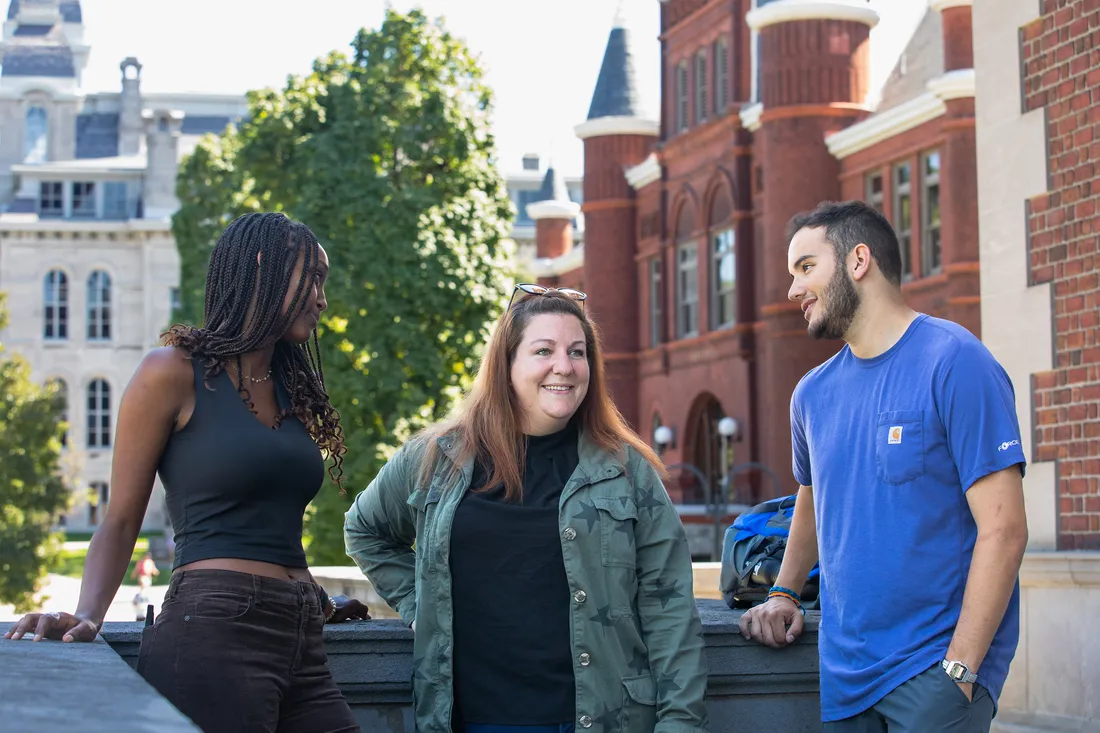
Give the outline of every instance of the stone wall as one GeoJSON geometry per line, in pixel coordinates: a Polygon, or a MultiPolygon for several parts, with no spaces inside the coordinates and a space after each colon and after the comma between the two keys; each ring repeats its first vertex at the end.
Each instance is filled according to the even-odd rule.
{"type": "Polygon", "coordinates": [[[1027,200],[1028,248],[1030,285],[1051,283],[1053,308],[1053,369],[1033,375],[1035,422],[1035,460],[1056,462],[1058,478],[1059,515],[1058,548],[1100,550],[1100,294],[1097,232],[1100,227],[1100,173],[1095,165],[1100,152],[1100,68],[1096,67],[1100,51],[1100,5],[1084,0],[1042,0],[1040,15],[1021,27],[1019,53],[1024,111],[1038,110],[1045,115],[1047,191],[1027,200]]]}
{"type": "MultiPolygon", "coordinates": [[[[712,732],[773,730],[785,733],[807,733],[820,730],[817,641],[818,614],[810,612],[805,633],[794,646],[779,651],[742,639],[736,627],[741,612],[729,610],[721,601],[700,600],[698,604],[703,621],[709,677],[707,697],[712,732]]],[[[411,702],[412,650],[413,633],[397,620],[374,620],[325,627],[325,644],[333,674],[365,733],[413,733],[411,702]]],[[[134,667],[139,650],[142,625],[137,623],[105,623],[102,636],[120,657],[134,667]]],[[[7,664],[0,672],[0,685],[7,685],[7,677],[16,675],[7,664]]],[[[34,705],[28,695],[17,703],[20,710],[34,705]]],[[[0,656],[8,649],[3,644],[17,645],[24,643],[0,641],[0,656]]],[[[120,708],[126,709],[125,697],[112,696],[120,708]]],[[[60,645],[48,642],[49,652],[60,645]]],[[[39,681],[49,678],[45,671],[39,681]]]]}

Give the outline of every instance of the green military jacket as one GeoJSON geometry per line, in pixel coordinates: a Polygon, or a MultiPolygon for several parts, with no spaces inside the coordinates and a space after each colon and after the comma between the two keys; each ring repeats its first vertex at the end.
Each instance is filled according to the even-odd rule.
{"type": "MultiPolygon", "coordinates": [[[[629,446],[619,458],[586,439],[582,430],[578,445],[579,465],[563,490],[559,505],[560,537],[570,591],[571,619],[577,707],[575,721],[578,733],[699,733],[708,729],[705,696],[707,680],[701,623],[694,600],[690,555],[683,526],[654,468],[629,446]]],[[[452,519],[472,477],[472,459],[455,472],[458,451],[449,436],[438,437],[442,455],[425,486],[420,482],[423,439],[410,442],[395,455],[356,500],[345,516],[346,550],[380,594],[415,630],[413,676],[415,716],[419,733],[450,733],[453,702],[453,593],[477,591],[452,587],[450,564],[452,519]]]]}

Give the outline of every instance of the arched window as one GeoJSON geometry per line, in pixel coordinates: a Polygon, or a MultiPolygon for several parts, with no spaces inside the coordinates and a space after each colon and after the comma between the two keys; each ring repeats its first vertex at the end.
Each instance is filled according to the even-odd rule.
{"type": "Polygon", "coordinates": [[[710,300],[710,328],[715,330],[732,326],[735,321],[735,234],[732,220],[732,205],[726,188],[721,186],[712,199],[708,220],[711,256],[709,284],[710,300]]]}
{"type": "Polygon", "coordinates": [[[92,496],[89,497],[88,520],[89,525],[94,526],[98,524],[101,519],[106,513],[109,501],[109,487],[107,483],[103,482],[92,482],[88,485],[92,496]]]}
{"type": "Polygon", "coordinates": [[[691,203],[685,203],[679,213],[676,230],[676,255],[677,259],[676,274],[677,334],[680,339],[698,335],[698,244],[692,237],[695,227],[695,215],[691,203]]]}
{"type": "Polygon", "coordinates": [[[48,158],[48,116],[45,108],[38,106],[32,106],[27,109],[25,117],[24,144],[24,164],[40,164],[46,162],[48,158]]]}
{"type": "Polygon", "coordinates": [[[111,340],[111,280],[109,274],[102,270],[98,270],[91,273],[88,280],[87,289],[87,339],[96,341],[111,340]]]}
{"type": "MultiPolygon", "coordinates": [[[[56,389],[57,393],[62,400],[64,405],[63,410],[60,416],[60,421],[67,423],[69,419],[68,390],[66,382],[59,378],[53,378],[47,381],[47,386],[56,389]]],[[[69,431],[67,427],[61,437],[61,445],[66,447],[69,431]]]]}
{"type": "Polygon", "coordinates": [[[44,283],[44,338],[48,340],[63,340],[68,338],[67,322],[68,316],[68,289],[67,277],[65,273],[59,270],[52,270],[47,273],[44,283]]]}
{"type": "Polygon", "coordinates": [[[89,449],[109,447],[111,438],[111,422],[110,387],[104,379],[96,379],[89,384],[87,391],[87,445],[89,449]]]}

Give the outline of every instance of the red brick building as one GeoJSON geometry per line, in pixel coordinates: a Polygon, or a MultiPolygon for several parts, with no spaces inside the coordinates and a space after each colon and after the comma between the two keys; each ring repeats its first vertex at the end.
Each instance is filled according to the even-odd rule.
{"type": "Polygon", "coordinates": [[[1039,16],[1020,29],[1023,113],[1039,111],[1045,122],[1047,190],[1026,201],[1029,286],[1050,285],[1053,322],[1051,368],[1032,374],[1035,460],[1055,463],[1059,515],[1058,548],[1100,550],[1100,260],[1097,241],[1100,236],[1100,45],[1100,2],[1043,0],[1039,16]]]}
{"type": "Polygon", "coordinates": [[[569,233],[552,217],[538,219],[542,282],[582,286],[606,340],[612,389],[621,410],[642,435],[652,436],[657,425],[672,428],[673,439],[663,455],[668,463],[689,462],[718,484],[724,470],[718,420],[731,415],[741,425],[733,463],[760,462],[780,477],[778,486],[745,473],[734,482],[739,500],[749,502],[794,489],[790,474],[789,398],[800,376],[838,350],[839,343],[810,340],[800,308],[788,300],[785,229],[791,216],[826,199],[864,198],[879,207],[897,228],[906,249],[906,292],[915,308],[955,320],[979,334],[979,285],[970,7],[958,2],[933,3],[874,106],[868,104],[870,71],[869,34],[879,18],[865,3],[840,0],[808,3],[788,0],[662,0],[653,10],[661,13],[662,81],[660,123],[642,119],[637,108],[628,29],[617,23],[610,36],[587,121],[576,128],[585,145],[584,205],[586,242],[581,253],[560,240],[569,233]]]}

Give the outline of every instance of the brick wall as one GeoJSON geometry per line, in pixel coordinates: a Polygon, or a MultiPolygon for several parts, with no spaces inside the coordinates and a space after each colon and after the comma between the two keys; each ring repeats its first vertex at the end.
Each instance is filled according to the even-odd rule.
{"type": "Polygon", "coordinates": [[[1059,547],[1063,549],[1100,549],[1100,276],[1097,250],[1100,233],[1100,176],[1096,165],[1100,155],[1100,0],[1042,0],[1042,16],[1020,30],[1024,111],[1045,110],[1048,142],[1048,192],[1027,202],[1031,284],[1052,283],[1054,324],[1054,370],[1033,375],[1032,385],[1035,416],[1035,461],[1056,461],[1059,504],[1059,547]]]}

